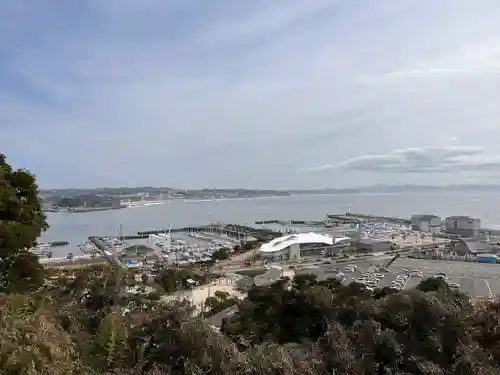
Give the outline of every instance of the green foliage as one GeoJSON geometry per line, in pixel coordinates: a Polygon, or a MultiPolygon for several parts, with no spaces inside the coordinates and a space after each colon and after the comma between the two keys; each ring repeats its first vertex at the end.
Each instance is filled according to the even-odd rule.
{"type": "Polygon", "coordinates": [[[213,296],[207,297],[204,303],[205,307],[208,311],[205,312],[205,316],[211,316],[218,313],[223,311],[233,306],[238,304],[239,300],[235,297],[232,297],[229,293],[221,291],[216,291],[213,296]]]}
{"type": "Polygon", "coordinates": [[[155,283],[162,288],[165,293],[172,293],[189,288],[190,286],[188,280],[193,280],[198,285],[206,284],[214,278],[214,275],[209,273],[186,268],[180,268],[170,267],[159,271],[159,272],[155,278],[155,283]]]}
{"type": "Polygon", "coordinates": [[[212,254],[212,259],[215,260],[225,260],[230,258],[231,254],[230,250],[227,248],[221,248],[217,250],[212,254]]]}
{"type": "Polygon", "coordinates": [[[426,292],[436,291],[443,290],[449,290],[448,286],[444,280],[440,278],[428,278],[420,283],[417,287],[417,289],[426,292]]]}
{"type": "Polygon", "coordinates": [[[0,289],[9,292],[16,290],[23,291],[30,290],[41,285],[43,281],[43,269],[37,265],[36,257],[32,257],[25,251],[33,246],[40,235],[48,226],[38,195],[38,189],[34,176],[25,170],[15,170],[7,163],[4,155],[0,153],[0,289]]]}

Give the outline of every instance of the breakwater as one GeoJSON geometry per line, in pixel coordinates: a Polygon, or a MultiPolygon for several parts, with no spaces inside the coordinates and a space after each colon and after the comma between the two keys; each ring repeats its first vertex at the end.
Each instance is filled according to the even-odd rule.
{"type": "Polygon", "coordinates": [[[50,241],[52,242],[40,243],[38,242],[34,244],[36,245],[34,246],[38,246],[43,245],[50,247],[58,247],[70,245],[68,241],[50,241]]]}
{"type": "Polygon", "coordinates": [[[214,232],[227,235],[231,237],[243,240],[249,237],[253,237],[258,240],[268,240],[273,239],[282,235],[283,234],[269,229],[251,227],[237,224],[223,224],[219,225],[191,226],[188,227],[176,228],[161,229],[137,232],[137,235],[127,236],[120,237],[124,240],[131,239],[139,239],[148,238],[149,235],[157,235],[161,233],[178,233],[201,232],[214,232]]]}
{"type": "Polygon", "coordinates": [[[409,225],[411,224],[411,220],[397,217],[383,216],[373,215],[369,214],[355,213],[347,212],[344,216],[350,217],[368,220],[381,221],[386,221],[394,223],[405,224],[409,225]]]}
{"type": "Polygon", "coordinates": [[[53,242],[48,242],[47,244],[52,247],[57,247],[70,245],[68,241],[51,241],[53,242]]]}
{"type": "Polygon", "coordinates": [[[297,225],[312,226],[316,226],[320,225],[322,226],[325,224],[324,221],[298,220],[263,220],[261,221],[256,221],[255,224],[258,225],[277,224],[285,226],[288,225],[297,225]]]}
{"type": "Polygon", "coordinates": [[[360,223],[368,221],[388,222],[400,224],[410,225],[412,220],[398,217],[382,216],[368,214],[348,212],[344,214],[328,214],[327,217],[330,221],[335,221],[346,224],[353,223],[360,223]]]}

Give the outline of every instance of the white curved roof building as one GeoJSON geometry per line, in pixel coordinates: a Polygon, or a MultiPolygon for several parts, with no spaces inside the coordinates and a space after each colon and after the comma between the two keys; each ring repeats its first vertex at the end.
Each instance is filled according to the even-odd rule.
{"type": "Polygon", "coordinates": [[[294,245],[307,244],[323,244],[326,246],[331,246],[337,243],[345,240],[349,240],[349,237],[335,238],[327,235],[311,232],[306,233],[292,234],[280,237],[261,245],[260,252],[268,254],[273,253],[278,253],[294,245]]]}

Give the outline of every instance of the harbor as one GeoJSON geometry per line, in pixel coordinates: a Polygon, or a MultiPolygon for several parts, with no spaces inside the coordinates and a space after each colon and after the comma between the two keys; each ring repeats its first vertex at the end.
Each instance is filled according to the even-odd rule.
{"type": "Polygon", "coordinates": [[[57,257],[42,260],[45,265],[67,263],[72,261],[85,262],[106,261],[124,268],[132,268],[137,267],[146,268],[158,263],[163,263],[180,266],[213,261],[213,253],[225,248],[231,254],[244,244],[251,244],[255,247],[283,236],[306,231],[310,231],[334,238],[348,238],[355,242],[361,239],[371,239],[379,241],[401,242],[400,247],[410,246],[425,243],[423,239],[411,231],[410,227],[402,224],[386,222],[381,223],[369,221],[362,223],[337,225],[333,228],[328,226],[327,223],[318,221],[313,222],[294,220],[279,222],[269,220],[267,225],[262,223],[258,228],[244,225],[216,223],[200,226],[193,226],[178,228],[168,228],[140,231],[132,235],[102,236],[92,236],[84,243],[79,245],[80,254],[69,253],[65,258],[57,257]]]}
{"type": "MultiPolygon", "coordinates": [[[[439,244],[444,241],[460,237],[460,234],[448,234],[444,218],[439,220],[439,227],[425,228],[412,222],[413,218],[426,215],[397,216],[379,215],[348,210],[339,213],[314,215],[305,213],[303,219],[298,215],[290,215],[288,220],[283,218],[284,214],[276,215],[269,212],[270,221],[257,208],[267,209],[268,204],[293,198],[286,197],[279,200],[270,199],[203,202],[182,205],[182,211],[174,211],[179,222],[210,222],[210,224],[175,226],[170,225],[154,226],[166,220],[158,220],[154,213],[165,212],[165,206],[160,205],[139,210],[122,210],[71,216],[71,223],[68,216],[53,214],[50,219],[51,225],[55,222],[55,226],[70,225],[74,222],[81,223],[83,230],[78,232],[88,235],[78,242],[75,235],[66,237],[65,233],[60,231],[49,237],[42,237],[41,248],[33,249],[48,264],[75,259],[103,259],[117,263],[114,256],[108,256],[89,239],[94,238],[114,238],[115,243],[106,244],[112,254],[118,254],[117,249],[125,249],[135,245],[154,249],[152,253],[156,259],[168,258],[168,262],[194,262],[205,259],[217,249],[225,247],[235,248],[223,242],[229,238],[242,243],[255,240],[263,243],[288,234],[313,232],[336,238],[348,237],[354,241],[367,240],[394,242],[403,247],[439,244]],[[234,217],[234,212],[244,214],[253,209],[253,220],[239,220],[229,224],[213,221],[217,218],[234,217]],[[108,217],[107,221],[90,234],[88,228],[94,228],[90,220],[93,216],[98,223],[101,217],[108,217]],[[231,212],[221,213],[220,208],[233,207],[231,212]],[[183,217],[194,209],[192,218],[183,217]],[[57,248],[56,243],[68,243],[57,248]],[[70,241],[57,240],[65,237],[70,241]],[[45,245],[50,243],[54,244],[50,248],[45,245]]],[[[478,227],[479,223],[474,221],[474,228],[466,233],[487,237],[489,241],[495,241],[500,232],[498,228],[486,229],[478,227]]],[[[138,257],[132,253],[138,249],[131,248],[129,256],[132,262],[138,257]]],[[[172,203],[168,209],[172,208],[182,203],[172,203]]]]}
{"type": "Polygon", "coordinates": [[[212,262],[214,253],[223,249],[231,254],[241,245],[250,241],[257,241],[250,233],[255,234],[255,231],[243,231],[237,226],[213,225],[199,227],[171,228],[167,230],[155,230],[138,232],[137,236],[105,237],[90,237],[85,251],[91,251],[106,259],[110,262],[121,267],[128,268],[134,267],[149,268],[158,263],[181,266],[203,262],[212,262]],[[130,239],[143,241],[134,243],[130,239]]]}

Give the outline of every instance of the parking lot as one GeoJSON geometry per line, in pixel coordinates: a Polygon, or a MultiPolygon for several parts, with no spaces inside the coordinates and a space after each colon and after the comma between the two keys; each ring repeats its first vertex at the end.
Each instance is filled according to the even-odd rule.
{"type": "MultiPolygon", "coordinates": [[[[376,276],[379,280],[374,286],[378,288],[390,287],[393,283],[393,282],[398,281],[398,275],[403,275],[404,273],[400,272],[401,268],[390,267],[388,272],[381,272],[376,268],[374,268],[368,264],[360,264],[359,262],[355,264],[359,267],[354,272],[350,272],[347,270],[348,264],[340,268],[340,272],[344,273],[344,283],[348,284],[357,280],[358,279],[363,277],[363,273],[370,269],[374,271],[370,273],[376,276]]],[[[406,280],[402,281],[403,289],[411,288],[416,286],[422,281],[421,277],[411,275],[408,271],[408,277],[406,280]]],[[[399,281],[401,282],[401,278],[399,281]]]]}
{"type": "Polygon", "coordinates": [[[500,265],[496,264],[490,264],[467,262],[432,260],[425,260],[405,258],[400,258],[391,265],[391,268],[399,268],[418,269],[424,273],[424,277],[434,276],[439,272],[443,272],[447,275],[449,282],[457,283],[460,287],[461,291],[471,296],[482,297],[491,297],[500,296],[500,265]]]}
{"type": "MultiPolygon", "coordinates": [[[[460,291],[467,294],[472,297],[493,297],[500,296],[500,265],[452,261],[428,260],[405,258],[398,258],[389,268],[389,272],[376,272],[384,275],[376,285],[377,288],[382,288],[391,285],[396,279],[398,274],[400,274],[402,269],[406,269],[410,275],[404,285],[404,289],[409,289],[415,287],[424,279],[428,277],[435,277],[439,271],[446,274],[449,283],[457,283],[460,287],[460,291]],[[414,270],[422,272],[423,277],[415,276],[411,274],[414,270]]],[[[349,264],[335,265],[325,265],[320,267],[330,276],[337,271],[344,273],[344,282],[349,283],[362,276],[363,271],[375,266],[382,265],[388,261],[386,260],[382,261],[372,261],[354,262],[359,268],[353,272],[345,272],[349,264]]]]}

